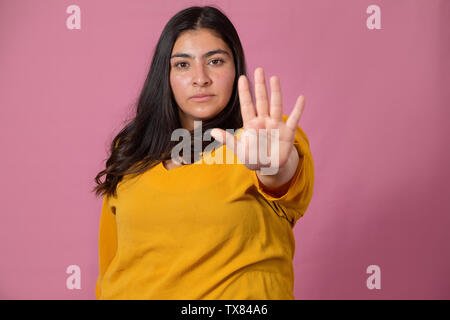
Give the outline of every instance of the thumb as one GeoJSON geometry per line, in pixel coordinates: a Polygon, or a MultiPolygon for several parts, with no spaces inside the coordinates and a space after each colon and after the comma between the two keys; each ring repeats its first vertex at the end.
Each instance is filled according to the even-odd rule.
{"type": "Polygon", "coordinates": [[[237,141],[234,135],[222,129],[218,128],[215,128],[211,130],[211,136],[215,139],[219,141],[220,143],[225,144],[234,152],[235,152],[235,146],[237,145],[237,141]]]}

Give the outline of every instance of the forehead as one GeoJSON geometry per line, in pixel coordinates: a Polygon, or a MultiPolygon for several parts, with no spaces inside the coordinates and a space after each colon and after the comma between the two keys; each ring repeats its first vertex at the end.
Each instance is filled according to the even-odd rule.
{"type": "Polygon", "coordinates": [[[173,45],[172,53],[190,53],[196,56],[202,53],[220,48],[230,53],[231,55],[231,51],[227,44],[211,30],[203,28],[196,30],[187,30],[181,33],[175,42],[174,47],[173,45]]]}

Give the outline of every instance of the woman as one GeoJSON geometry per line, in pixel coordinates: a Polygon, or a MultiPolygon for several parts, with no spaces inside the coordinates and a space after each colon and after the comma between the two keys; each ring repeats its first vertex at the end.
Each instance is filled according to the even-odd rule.
{"type": "Polygon", "coordinates": [[[95,193],[103,196],[99,235],[99,274],[96,285],[96,299],[293,299],[293,283],[294,277],[292,261],[295,246],[292,228],[306,210],[312,197],[313,181],[313,161],[306,135],[297,124],[304,106],[304,97],[300,96],[289,118],[283,114],[279,78],[271,77],[271,99],[269,103],[262,67],[255,70],[256,109],[252,103],[243,50],[236,30],[226,16],[214,7],[189,7],[177,13],[166,25],[157,44],[151,66],[137,105],[136,116],[113,140],[106,168],[97,175],[95,193]],[[266,133],[278,128],[278,140],[269,134],[260,136],[272,152],[270,164],[262,161],[250,162],[248,156],[259,147],[250,138],[251,132],[266,133]],[[185,128],[194,138],[190,145],[194,152],[181,155],[186,164],[171,155],[177,141],[172,141],[172,131],[185,128]],[[202,141],[200,154],[195,152],[195,131],[200,129],[203,136],[213,135],[218,147],[209,152],[205,147],[208,141],[202,141]],[[224,155],[228,158],[231,152],[233,164],[206,161],[224,155]],[[263,170],[275,163],[275,173],[263,174],[263,170]],[[228,129],[237,130],[236,135],[223,131],[228,129]],[[105,182],[101,182],[100,177],[106,174],[105,182]]]}

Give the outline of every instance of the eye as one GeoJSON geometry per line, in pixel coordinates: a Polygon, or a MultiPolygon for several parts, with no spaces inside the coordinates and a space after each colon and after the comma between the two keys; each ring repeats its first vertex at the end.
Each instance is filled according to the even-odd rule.
{"type": "Polygon", "coordinates": [[[179,62],[175,64],[175,67],[182,69],[186,67],[183,66],[188,64],[185,62],[179,62]],[[182,66],[179,65],[184,65],[182,66]]]}
{"type": "Polygon", "coordinates": [[[224,63],[225,62],[221,59],[214,59],[209,62],[221,62],[219,63],[212,63],[215,65],[219,65],[224,63]]]}

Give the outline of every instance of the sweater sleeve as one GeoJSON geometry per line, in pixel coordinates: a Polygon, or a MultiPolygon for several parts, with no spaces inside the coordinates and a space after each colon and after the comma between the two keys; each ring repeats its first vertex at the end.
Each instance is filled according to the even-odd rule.
{"type": "MultiPolygon", "coordinates": [[[[286,216],[286,217],[293,228],[297,220],[303,216],[307,209],[312,198],[314,181],[314,165],[308,138],[302,129],[298,125],[295,132],[294,145],[300,157],[296,172],[291,180],[287,192],[281,196],[277,197],[265,191],[257,176],[255,171],[252,172],[252,179],[259,193],[277,209],[281,214],[286,216]]],[[[286,122],[288,117],[283,114],[283,121],[286,122]]]]}
{"type": "Polygon", "coordinates": [[[117,249],[117,231],[116,220],[115,215],[109,204],[107,196],[104,196],[100,218],[99,231],[98,245],[99,253],[99,272],[97,280],[96,285],[95,291],[96,299],[99,299],[101,295],[101,284],[105,273],[109,265],[113,259],[116,253],[117,249]]]}

